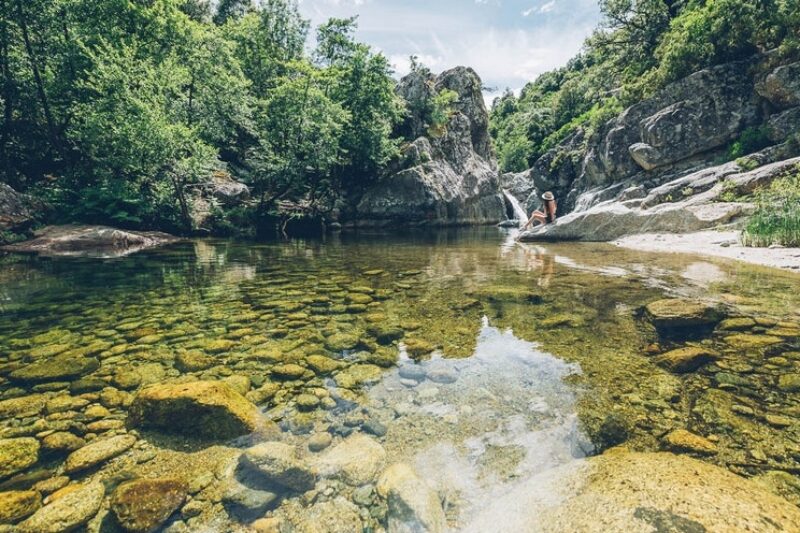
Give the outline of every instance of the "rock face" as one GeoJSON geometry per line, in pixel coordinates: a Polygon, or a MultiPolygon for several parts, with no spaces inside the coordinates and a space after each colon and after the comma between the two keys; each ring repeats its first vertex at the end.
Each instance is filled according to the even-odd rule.
{"type": "Polygon", "coordinates": [[[179,241],[176,237],[161,232],[140,232],[124,230],[103,226],[66,225],[68,226],[49,226],[35,232],[35,237],[31,240],[2,247],[3,250],[14,252],[37,253],[43,255],[68,256],[118,257],[131,254],[142,250],[179,241]]]}
{"type": "Polygon", "coordinates": [[[187,490],[185,483],[180,480],[167,478],[143,479],[124,483],[116,489],[111,499],[111,508],[122,528],[131,533],[150,533],[155,531],[182,505],[186,498],[187,490]]]}
{"type": "Polygon", "coordinates": [[[503,176],[503,184],[528,209],[536,208],[538,195],[544,190],[553,190],[559,202],[559,221],[527,233],[522,240],[611,240],[635,233],[679,233],[711,229],[731,223],[750,212],[751,206],[744,204],[715,204],[722,199],[738,197],[793,171],[800,151],[789,139],[800,130],[800,63],[776,66],[774,53],[699,71],[660,90],[651,97],[628,108],[589,137],[579,130],[543,156],[526,172],[503,176]],[[773,145],[744,159],[719,165],[717,161],[725,156],[727,148],[749,128],[762,128],[773,145]]]}
{"type": "Polygon", "coordinates": [[[99,510],[103,500],[105,492],[103,484],[98,480],[79,487],[41,508],[29,518],[18,525],[17,530],[21,533],[61,533],[74,530],[89,521],[99,510]]]}
{"type": "Polygon", "coordinates": [[[416,474],[408,465],[400,463],[390,466],[381,476],[377,485],[377,491],[387,502],[389,511],[388,518],[388,533],[411,533],[419,531],[425,531],[429,533],[438,533],[445,530],[445,515],[438,497],[416,474]]]}
{"type": "Polygon", "coordinates": [[[481,79],[470,68],[458,67],[435,76],[425,72],[416,72],[405,77],[398,86],[398,93],[409,102],[429,98],[443,89],[455,91],[458,95],[453,114],[442,132],[429,133],[422,117],[410,117],[408,128],[413,141],[405,148],[400,168],[367,191],[357,204],[355,217],[360,225],[442,225],[496,223],[505,218],[504,204],[500,192],[499,177],[488,131],[488,116],[483,99],[481,79]]]}
{"type": "Polygon", "coordinates": [[[4,183],[0,182],[0,231],[18,231],[23,230],[31,226],[43,212],[45,207],[43,203],[37,201],[28,195],[18,193],[11,187],[4,183]]]}
{"type": "Polygon", "coordinates": [[[698,532],[709,531],[793,531],[800,522],[800,510],[789,502],[769,492],[750,480],[737,476],[725,469],[687,457],[666,453],[610,453],[577,462],[547,472],[513,490],[500,505],[488,510],[461,531],[472,533],[487,531],[512,531],[521,533],[577,531],[592,533],[615,531],[669,531],[698,532]]]}
{"type": "Polygon", "coordinates": [[[250,433],[255,430],[257,421],[256,407],[226,383],[210,381],[197,381],[188,383],[156,385],[140,390],[131,404],[128,416],[129,424],[134,427],[148,428],[193,437],[212,439],[229,439],[250,433]]]}

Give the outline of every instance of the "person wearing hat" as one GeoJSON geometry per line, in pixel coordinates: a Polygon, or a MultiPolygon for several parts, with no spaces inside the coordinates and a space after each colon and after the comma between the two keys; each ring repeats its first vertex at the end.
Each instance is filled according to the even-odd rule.
{"type": "Polygon", "coordinates": [[[541,210],[534,211],[529,219],[522,229],[525,230],[535,222],[537,221],[542,225],[555,222],[556,218],[557,205],[553,193],[548,191],[542,195],[543,205],[541,210]]]}

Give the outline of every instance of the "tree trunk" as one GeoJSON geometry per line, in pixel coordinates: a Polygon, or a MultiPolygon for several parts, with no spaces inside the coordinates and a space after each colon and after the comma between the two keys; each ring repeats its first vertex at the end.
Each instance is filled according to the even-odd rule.
{"type": "Polygon", "coordinates": [[[23,5],[22,0],[16,0],[18,23],[20,27],[26,51],[30,64],[35,83],[38,96],[43,109],[44,114],[51,143],[58,153],[63,157],[63,153],[58,133],[55,124],[39,67],[35,52],[32,46],[27,23],[23,9],[23,5]]]}

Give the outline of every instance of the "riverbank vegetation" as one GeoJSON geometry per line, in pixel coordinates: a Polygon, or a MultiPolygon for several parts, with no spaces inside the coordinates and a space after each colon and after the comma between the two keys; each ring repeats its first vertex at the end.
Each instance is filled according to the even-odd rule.
{"type": "Polygon", "coordinates": [[[63,219],[183,232],[190,230],[189,193],[212,176],[231,176],[249,185],[255,206],[242,216],[267,218],[281,200],[334,205],[337,199],[369,185],[396,154],[401,140],[394,132],[403,117],[404,105],[395,94],[391,67],[385,56],[353,38],[356,19],[333,19],[316,29],[315,50],[307,51],[309,23],[300,16],[295,0],[222,0],[215,10],[209,0],[149,0],[133,2],[99,2],[92,0],[0,0],[0,92],[2,96],[2,136],[0,140],[0,179],[18,189],[48,200],[63,219]]]}
{"type": "MultiPolygon", "coordinates": [[[[800,2],[796,0],[768,0],[761,2],[745,0],[691,0],[684,2],[669,0],[600,0],[603,20],[600,26],[586,42],[583,50],[564,67],[543,74],[523,88],[519,97],[508,91],[494,102],[491,117],[491,132],[496,144],[499,162],[503,171],[516,172],[526,170],[548,150],[580,128],[593,131],[627,107],[639,101],[668,84],[702,68],[751,56],[755,53],[775,49],[780,55],[797,55],[800,48],[800,2]]],[[[739,158],[742,145],[730,148],[739,158]]]]}
{"type": "Polygon", "coordinates": [[[774,181],[769,188],[757,193],[757,208],[742,234],[742,239],[745,245],[762,247],[776,245],[795,247],[800,247],[800,168],[796,174],[774,181]]]}

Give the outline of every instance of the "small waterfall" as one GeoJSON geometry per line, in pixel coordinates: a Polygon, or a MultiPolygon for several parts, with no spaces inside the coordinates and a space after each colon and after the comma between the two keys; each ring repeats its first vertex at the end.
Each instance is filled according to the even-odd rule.
{"type": "Polygon", "coordinates": [[[520,227],[521,227],[527,222],[528,218],[527,212],[522,206],[518,200],[507,190],[503,188],[502,192],[506,200],[512,208],[520,227]]]}

